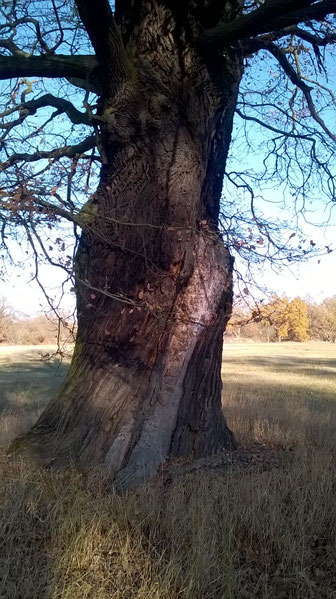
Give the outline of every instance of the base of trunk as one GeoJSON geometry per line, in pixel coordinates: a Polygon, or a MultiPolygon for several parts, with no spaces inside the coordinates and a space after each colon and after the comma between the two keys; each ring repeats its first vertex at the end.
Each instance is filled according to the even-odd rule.
{"type": "MultiPolygon", "coordinates": [[[[23,448],[48,465],[58,467],[72,464],[82,469],[103,463],[119,487],[131,487],[155,475],[161,465],[169,458],[196,458],[209,455],[235,445],[234,438],[225,421],[221,406],[221,361],[223,332],[231,311],[232,297],[232,259],[218,237],[199,234],[194,250],[195,267],[187,285],[176,296],[158,343],[154,333],[156,357],[151,366],[138,359],[125,359],[121,349],[97,339],[95,344],[85,342],[79,333],[71,366],[60,396],[49,405],[31,431],[17,443],[17,447],[23,448]]],[[[113,316],[118,322],[118,313],[113,316]]]]}

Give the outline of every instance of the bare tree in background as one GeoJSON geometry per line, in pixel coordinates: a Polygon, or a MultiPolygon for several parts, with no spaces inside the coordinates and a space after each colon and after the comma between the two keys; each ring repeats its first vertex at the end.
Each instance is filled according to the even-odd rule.
{"type": "MultiPolygon", "coordinates": [[[[261,179],[271,182],[278,178],[290,188],[297,213],[302,212],[312,186],[327,202],[335,199],[332,164],[336,138],[331,126],[335,97],[328,83],[327,70],[334,67],[328,53],[336,40],[333,0],[301,0],[231,1],[205,0],[117,0],[114,7],[107,0],[18,0],[1,3],[0,75],[4,101],[1,114],[2,181],[0,190],[3,247],[6,252],[8,236],[23,230],[35,252],[37,274],[39,255],[54,264],[54,247],[48,245],[46,232],[64,219],[72,224],[77,241],[74,266],[69,255],[63,256],[60,264],[73,279],[77,298],[78,334],[72,363],[60,396],[50,404],[31,431],[17,444],[53,464],[78,463],[83,467],[104,462],[119,485],[132,484],[155,473],[165,459],[206,455],[235,444],[221,410],[221,361],[223,332],[231,312],[233,262],[230,247],[252,262],[270,255],[275,262],[307,254],[314,244],[284,239],[277,226],[264,219],[256,203],[261,179]],[[233,146],[233,162],[228,163],[235,112],[244,126],[266,127],[264,157],[259,170],[239,170],[240,144],[233,146]],[[249,194],[249,212],[238,204],[232,190],[243,189],[249,194]],[[90,194],[90,187],[99,175],[97,190],[90,194]],[[223,177],[228,191],[221,203],[223,177]],[[257,67],[260,73],[257,87],[255,77],[257,67]]],[[[61,234],[55,243],[62,255],[64,242],[61,234]]]]}

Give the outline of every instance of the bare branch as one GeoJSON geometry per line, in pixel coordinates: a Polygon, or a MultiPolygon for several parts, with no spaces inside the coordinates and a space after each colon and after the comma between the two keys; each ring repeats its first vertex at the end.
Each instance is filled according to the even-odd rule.
{"type": "Polygon", "coordinates": [[[4,24],[0,24],[0,30],[7,30],[12,31],[16,29],[20,25],[25,24],[29,24],[33,25],[35,29],[36,37],[43,51],[47,53],[51,51],[50,50],[43,38],[40,27],[40,23],[37,19],[30,17],[23,17],[12,21],[8,21],[4,24]]]}
{"type": "Polygon", "coordinates": [[[302,139],[308,141],[314,141],[310,136],[302,134],[284,131],[277,128],[253,116],[244,114],[244,113],[236,107],[236,112],[239,116],[245,120],[247,120],[255,122],[261,126],[266,128],[275,133],[279,134],[279,135],[296,139],[302,139]]]}
{"type": "Polygon", "coordinates": [[[0,113],[0,117],[6,116],[15,112],[20,111],[20,122],[29,115],[34,115],[39,108],[50,106],[57,109],[59,113],[66,113],[67,115],[74,124],[83,124],[90,125],[92,122],[88,114],[80,112],[71,102],[65,99],[56,97],[51,94],[46,94],[36,99],[28,101],[19,105],[15,105],[13,108],[9,109],[2,113],[0,113]]]}
{"type": "MultiPolygon", "coordinates": [[[[57,205],[51,203],[41,198],[33,191],[31,194],[33,200],[35,212],[40,208],[43,211],[50,216],[58,216],[67,220],[79,226],[80,226],[80,219],[77,219],[75,214],[68,210],[57,205]]],[[[4,191],[0,189],[0,208],[4,211],[13,212],[13,207],[11,204],[13,201],[13,197],[19,193],[17,190],[15,193],[9,195],[4,191]],[[1,199],[2,197],[5,199],[1,199]]],[[[23,206],[20,205],[17,207],[23,211],[28,208],[23,203],[23,206]]],[[[31,200],[30,205],[31,207],[31,200]]]]}
{"type": "Polygon", "coordinates": [[[30,57],[29,53],[26,52],[20,49],[11,38],[7,38],[9,39],[0,39],[0,47],[5,49],[9,51],[13,56],[22,57],[30,57]]]}
{"type": "Polygon", "coordinates": [[[29,56],[25,57],[21,56],[0,56],[0,79],[4,80],[12,78],[22,77],[37,76],[51,78],[77,78],[83,81],[90,80],[90,75],[98,68],[98,62],[96,57],[92,55],[78,55],[74,56],[66,55],[58,55],[54,56],[45,55],[41,56],[29,56]]]}
{"type": "Polygon", "coordinates": [[[312,0],[268,0],[255,10],[247,14],[241,16],[235,20],[228,23],[221,23],[214,28],[205,32],[201,37],[201,46],[205,49],[216,48],[220,50],[233,43],[242,40],[273,31],[278,31],[293,25],[311,20],[320,20],[335,12],[335,4],[334,0],[326,0],[313,4],[312,0]]]}
{"type": "Polygon", "coordinates": [[[298,27],[292,26],[294,27],[288,28],[288,32],[308,42],[313,46],[324,47],[330,43],[336,42],[336,33],[327,32],[327,34],[321,37],[317,35],[313,35],[313,34],[298,27]]]}
{"type": "Polygon", "coordinates": [[[336,142],[336,136],[327,126],[323,120],[319,115],[315,107],[311,94],[311,89],[300,76],[289,62],[283,49],[272,43],[268,43],[263,47],[267,50],[276,58],[290,80],[295,85],[302,91],[306,100],[311,115],[316,122],[320,125],[323,130],[332,140],[336,142]]]}
{"type": "Polygon", "coordinates": [[[51,50],[52,53],[54,53],[57,48],[62,44],[64,38],[64,34],[63,30],[59,17],[57,8],[54,0],[52,0],[53,9],[60,34],[59,40],[57,42],[51,50]]]}
{"type": "Polygon", "coordinates": [[[19,162],[34,162],[43,159],[57,159],[63,157],[72,158],[85,152],[93,148],[96,144],[96,136],[92,135],[76,145],[68,145],[48,151],[38,151],[32,154],[26,153],[16,153],[10,156],[8,160],[4,163],[0,164],[0,171],[4,170],[10,166],[19,162]]]}
{"type": "Polygon", "coordinates": [[[297,26],[291,26],[252,39],[244,41],[243,48],[245,56],[247,56],[259,51],[260,48],[259,43],[260,41],[273,42],[287,36],[294,36],[311,44],[317,60],[320,71],[323,71],[325,68],[321,54],[320,48],[336,42],[336,32],[332,34],[329,30],[324,36],[316,35],[297,26]]]}

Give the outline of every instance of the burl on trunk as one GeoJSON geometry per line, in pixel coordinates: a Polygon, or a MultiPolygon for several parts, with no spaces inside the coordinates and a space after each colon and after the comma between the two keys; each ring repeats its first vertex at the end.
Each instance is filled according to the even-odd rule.
{"type": "Polygon", "coordinates": [[[232,296],[232,259],[218,232],[218,217],[222,180],[231,136],[233,116],[242,69],[239,53],[234,50],[217,58],[213,66],[174,24],[173,31],[167,31],[173,16],[160,2],[156,10],[143,15],[131,34],[120,14],[120,25],[125,41],[133,50],[132,64],[114,87],[104,84],[97,121],[100,131],[100,149],[103,162],[99,187],[81,211],[83,230],[75,264],[78,316],[78,337],[68,376],[58,398],[50,404],[25,439],[25,444],[49,462],[59,464],[71,461],[85,467],[104,462],[119,485],[127,486],[154,475],[165,460],[173,457],[209,455],[235,443],[221,409],[221,360],[223,332],[231,312],[232,296]]]}

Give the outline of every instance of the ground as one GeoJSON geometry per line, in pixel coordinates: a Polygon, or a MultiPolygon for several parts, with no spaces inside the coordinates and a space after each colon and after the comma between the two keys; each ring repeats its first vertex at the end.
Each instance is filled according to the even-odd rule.
{"type": "Polygon", "coordinates": [[[65,376],[69,363],[69,357],[62,362],[56,357],[52,357],[55,352],[55,346],[11,346],[5,347],[0,345],[0,441],[2,448],[16,436],[31,426],[47,403],[56,395],[65,376]]]}
{"type": "Polygon", "coordinates": [[[336,463],[336,345],[323,343],[250,344],[225,344],[223,364],[225,414],[240,443],[239,450],[173,476],[163,471],[157,480],[123,496],[113,493],[105,474],[97,470],[89,474],[45,472],[20,460],[13,462],[6,457],[5,448],[12,437],[29,427],[43,406],[57,391],[67,368],[66,362],[56,369],[38,361],[45,348],[0,348],[0,437],[2,445],[0,495],[0,599],[9,599],[303,599],[336,598],[336,463]]]}

